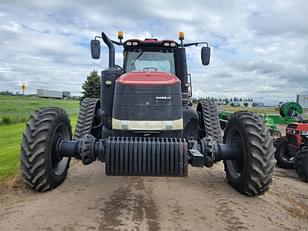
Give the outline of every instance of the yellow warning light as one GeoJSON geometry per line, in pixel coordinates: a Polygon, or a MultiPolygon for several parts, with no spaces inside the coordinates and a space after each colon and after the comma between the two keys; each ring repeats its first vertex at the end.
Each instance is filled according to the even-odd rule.
{"type": "Polygon", "coordinates": [[[184,40],[185,35],[184,32],[179,32],[179,40],[184,40]]]}
{"type": "Polygon", "coordinates": [[[118,39],[121,40],[122,40],[124,36],[124,32],[122,31],[118,31],[117,34],[118,39]]]}

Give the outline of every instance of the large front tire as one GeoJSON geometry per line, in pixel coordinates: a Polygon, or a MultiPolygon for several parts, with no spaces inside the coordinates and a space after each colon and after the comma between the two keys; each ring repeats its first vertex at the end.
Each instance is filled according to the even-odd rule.
{"type": "Polygon", "coordinates": [[[60,108],[52,107],[54,108],[48,108],[42,109],[34,113],[28,123],[24,132],[21,147],[21,152],[20,156],[21,160],[20,168],[23,181],[33,190],[41,192],[47,191],[56,187],[64,181],[66,177],[70,162],[70,158],[62,158],[57,155],[56,146],[60,139],[70,140],[72,137],[71,125],[68,117],[65,111],[60,108]]]}
{"type": "Polygon", "coordinates": [[[236,112],[231,115],[224,133],[224,143],[230,144],[234,144],[238,150],[241,157],[237,160],[228,160],[224,161],[225,170],[229,184],[238,191],[243,194],[250,196],[255,196],[263,194],[269,189],[269,185],[271,184],[274,167],[274,151],[273,140],[268,129],[262,120],[257,114],[248,112],[236,112]]]}
{"type": "Polygon", "coordinates": [[[305,147],[297,153],[295,159],[295,169],[297,174],[301,180],[308,183],[308,147],[305,147]]]}

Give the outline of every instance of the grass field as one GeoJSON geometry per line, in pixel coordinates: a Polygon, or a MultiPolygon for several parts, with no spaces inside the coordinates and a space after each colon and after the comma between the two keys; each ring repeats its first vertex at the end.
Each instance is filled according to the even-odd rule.
{"type": "MultiPolygon", "coordinates": [[[[65,109],[71,118],[72,127],[75,128],[77,119],[77,115],[79,108],[79,101],[58,100],[52,99],[43,99],[35,97],[9,96],[0,96],[0,183],[13,176],[18,174],[20,145],[21,139],[25,126],[25,122],[35,110],[42,107],[57,106],[65,109]],[[3,118],[9,121],[3,122],[3,118]],[[4,123],[10,123],[7,125],[4,123]]],[[[221,110],[235,112],[233,111],[246,110],[254,111],[259,113],[274,114],[280,113],[272,107],[254,108],[230,107],[225,107],[221,110]]],[[[305,113],[308,113],[307,109],[305,113]]]]}
{"type": "Polygon", "coordinates": [[[251,107],[247,108],[243,107],[235,107],[227,106],[223,106],[223,110],[225,111],[234,112],[242,110],[246,110],[263,114],[279,114],[279,112],[277,109],[276,111],[274,107],[251,107]]]}
{"type": "MultiPolygon", "coordinates": [[[[244,110],[246,110],[262,114],[279,114],[279,111],[274,107],[251,107],[247,108],[243,107],[238,107],[224,106],[219,109],[226,111],[233,112],[244,110]]],[[[308,118],[308,109],[304,109],[304,114],[305,118],[308,118]]]]}
{"type": "Polygon", "coordinates": [[[55,99],[47,99],[34,97],[16,96],[0,96],[0,125],[7,124],[13,124],[27,121],[32,113],[37,109],[43,107],[53,106],[57,106],[65,109],[69,115],[78,114],[79,105],[79,101],[55,99]]]}
{"type": "Polygon", "coordinates": [[[21,117],[25,119],[23,120],[27,120],[34,111],[42,107],[55,106],[61,107],[65,109],[70,116],[73,129],[76,125],[77,115],[79,108],[79,101],[69,101],[61,100],[45,99],[25,97],[17,96],[19,97],[11,96],[0,96],[0,118],[7,116],[12,119],[10,125],[0,125],[0,183],[4,182],[7,179],[17,174],[19,166],[19,159],[20,145],[22,134],[25,128],[25,122],[19,122],[21,117]],[[15,121],[14,118],[18,118],[15,121]]]}

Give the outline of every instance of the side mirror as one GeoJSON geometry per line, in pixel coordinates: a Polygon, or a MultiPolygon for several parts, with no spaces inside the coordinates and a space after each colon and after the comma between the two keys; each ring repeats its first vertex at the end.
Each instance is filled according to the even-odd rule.
{"type": "Polygon", "coordinates": [[[90,47],[91,45],[91,55],[93,59],[99,59],[100,57],[100,52],[101,48],[100,45],[100,41],[98,40],[91,40],[90,47]]]}
{"type": "Polygon", "coordinates": [[[210,47],[202,47],[201,50],[201,60],[203,65],[209,65],[210,61],[210,55],[211,51],[210,47]]]}

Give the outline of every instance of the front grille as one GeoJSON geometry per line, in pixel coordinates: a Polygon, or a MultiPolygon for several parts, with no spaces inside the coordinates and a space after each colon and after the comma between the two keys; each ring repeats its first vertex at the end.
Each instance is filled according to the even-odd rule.
{"type": "Polygon", "coordinates": [[[294,135],[290,135],[290,133],[287,137],[289,144],[293,145],[297,145],[297,137],[294,135]]]}

